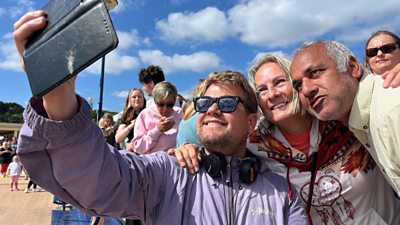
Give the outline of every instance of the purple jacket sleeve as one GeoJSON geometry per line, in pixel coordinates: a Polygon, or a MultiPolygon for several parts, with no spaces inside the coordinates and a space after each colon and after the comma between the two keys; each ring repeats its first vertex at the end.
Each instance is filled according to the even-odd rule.
{"type": "Polygon", "coordinates": [[[87,213],[116,217],[125,217],[145,219],[157,218],[160,214],[167,213],[161,210],[168,210],[168,207],[161,207],[157,208],[162,196],[170,196],[170,198],[179,198],[176,193],[177,189],[167,188],[173,186],[177,179],[184,178],[180,176],[187,176],[178,167],[174,166],[175,162],[165,154],[158,154],[146,156],[138,156],[132,153],[121,151],[121,153],[106,143],[100,130],[91,118],[91,109],[87,103],[79,97],[80,111],[71,119],[67,121],[53,121],[41,116],[45,114],[40,100],[32,99],[24,114],[25,123],[21,130],[18,143],[18,154],[30,177],[39,185],[63,200],[76,206],[87,213]]]}

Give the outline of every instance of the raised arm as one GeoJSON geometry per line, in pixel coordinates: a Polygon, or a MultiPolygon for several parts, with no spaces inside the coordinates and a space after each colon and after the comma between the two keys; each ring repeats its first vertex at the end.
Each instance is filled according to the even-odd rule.
{"type": "MultiPolygon", "coordinates": [[[[75,91],[75,76],[68,81],[64,83],[48,93],[43,97],[43,104],[49,118],[55,120],[63,120],[70,119],[78,110],[78,102],[76,98],[75,91]]],[[[25,68],[23,63],[22,56],[25,50],[25,46],[29,37],[34,33],[42,29],[46,26],[47,22],[46,16],[44,11],[39,11],[29,12],[19,19],[14,25],[14,31],[13,35],[14,39],[20,58],[22,68],[25,68]]]]}

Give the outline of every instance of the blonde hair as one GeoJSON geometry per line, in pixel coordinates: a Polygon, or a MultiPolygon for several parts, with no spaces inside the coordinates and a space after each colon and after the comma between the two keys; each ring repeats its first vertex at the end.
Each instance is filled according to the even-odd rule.
{"type": "Polygon", "coordinates": [[[293,88],[292,81],[290,73],[290,69],[291,61],[285,57],[282,56],[277,54],[263,54],[255,59],[249,70],[249,75],[253,88],[255,89],[256,84],[255,83],[255,77],[258,70],[261,66],[267,63],[275,63],[283,70],[286,80],[289,81],[289,84],[293,92],[293,96],[291,100],[292,106],[293,104],[292,110],[292,114],[296,114],[298,113],[305,114],[306,112],[304,108],[301,104],[298,96],[298,92],[293,88]]]}
{"type": "Polygon", "coordinates": [[[100,118],[98,122],[98,126],[103,129],[104,127],[105,129],[105,123],[103,118],[100,118]]]}
{"type": "Polygon", "coordinates": [[[169,82],[167,81],[163,81],[161,82],[156,84],[152,92],[152,95],[154,99],[155,104],[156,103],[169,97],[173,97],[174,101],[176,98],[177,94],[177,90],[175,86],[169,82]]]}
{"type": "MultiPolygon", "coordinates": [[[[183,120],[186,120],[193,116],[195,113],[193,99],[190,99],[189,102],[186,103],[184,108],[183,109],[184,114],[183,116],[183,120]]],[[[194,90],[192,95],[193,97],[197,97],[203,95],[205,91],[205,84],[204,79],[200,79],[194,90]]]]}

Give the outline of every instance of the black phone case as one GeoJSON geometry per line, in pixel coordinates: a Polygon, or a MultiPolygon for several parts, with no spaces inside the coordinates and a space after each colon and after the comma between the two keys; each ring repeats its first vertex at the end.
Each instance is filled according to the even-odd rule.
{"type": "Polygon", "coordinates": [[[26,50],[24,53],[23,58],[31,89],[33,96],[40,97],[64,82],[84,69],[118,46],[118,39],[106,7],[103,0],[52,0],[47,3],[43,9],[47,13],[48,23],[45,29],[36,34],[28,41],[26,50]]]}

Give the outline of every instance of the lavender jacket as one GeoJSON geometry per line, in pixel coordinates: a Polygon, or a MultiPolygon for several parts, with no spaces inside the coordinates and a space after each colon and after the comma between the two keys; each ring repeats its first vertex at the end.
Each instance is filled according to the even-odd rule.
{"type": "Polygon", "coordinates": [[[146,224],[177,225],[208,224],[212,225],[225,224],[269,224],[273,225],[294,224],[309,224],[296,191],[290,199],[288,195],[288,182],[262,165],[261,170],[255,182],[249,185],[240,182],[238,178],[238,169],[239,159],[227,157],[229,164],[228,172],[220,179],[213,179],[202,168],[198,174],[192,175],[184,168],[180,168],[175,159],[163,152],[140,156],[127,152],[117,150],[106,143],[98,126],[92,122],[90,106],[79,96],[80,110],[70,121],[54,121],[47,119],[41,101],[32,99],[24,114],[25,123],[21,130],[18,143],[18,153],[22,163],[33,180],[42,187],[67,202],[73,204],[87,213],[113,217],[139,218],[146,224]]]}

